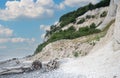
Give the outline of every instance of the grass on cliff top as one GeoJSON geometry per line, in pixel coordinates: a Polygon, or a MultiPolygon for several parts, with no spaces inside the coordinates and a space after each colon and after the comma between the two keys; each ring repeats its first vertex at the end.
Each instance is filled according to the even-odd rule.
{"type": "MultiPolygon", "coordinates": [[[[68,24],[76,22],[76,18],[86,13],[87,11],[92,10],[97,8],[109,6],[110,0],[101,0],[99,3],[95,4],[93,4],[91,3],[85,6],[81,7],[76,10],[72,12],[70,12],[66,14],[64,14],[64,15],[60,17],[60,21],[58,22],[61,22],[60,26],[63,27],[66,25],[68,25],[68,24]]],[[[106,14],[102,15],[102,16],[106,16],[104,15],[106,14]]]]}
{"type": "Polygon", "coordinates": [[[82,27],[78,29],[80,30],[76,31],[76,29],[72,26],[66,30],[63,31],[62,29],[60,32],[55,33],[52,35],[51,36],[47,41],[39,45],[35,52],[35,54],[36,54],[42,51],[43,48],[50,43],[63,39],[73,39],[84,36],[90,35],[95,33],[99,33],[101,31],[97,29],[96,30],[96,26],[93,22],[90,26],[82,27]]]}
{"type": "Polygon", "coordinates": [[[94,34],[92,35],[96,35],[91,37],[91,36],[84,42],[91,42],[93,40],[98,40],[106,35],[108,30],[110,27],[115,21],[116,20],[112,20],[101,33],[100,30],[95,29],[94,23],[93,25],[92,23],[90,27],[83,27],[78,30],[80,31],[77,31],[73,28],[75,27],[70,27],[68,30],[62,31],[58,33],[53,34],[51,38],[46,42],[43,43],[39,45],[34,54],[36,54],[42,51],[43,48],[47,45],[52,42],[54,42],[58,40],[65,39],[73,39],[84,36],[90,35],[94,34]]]}
{"type": "MultiPolygon", "coordinates": [[[[93,9],[104,7],[109,6],[110,0],[101,0],[99,3],[95,4],[89,3],[89,4],[79,8],[78,9],[71,12],[65,14],[60,17],[59,21],[60,25],[59,26],[53,25],[51,27],[51,31],[47,31],[46,36],[48,36],[58,31],[65,26],[71,23],[76,23],[76,18],[84,14],[90,10],[95,10],[93,9]]],[[[90,16],[92,15],[87,15],[86,19],[87,18],[88,19],[96,17],[94,15],[90,16]]],[[[77,24],[80,24],[84,22],[86,20],[82,19],[84,20],[82,20],[77,24]]],[[[103,17],[106,15],[106,12],[105,12],[100,16],[103,17]]]]}
{"type": "Polygon", "coordinates": [[[115,23],[115,19],[111,21],[110,22],[102,32],[98,33],[93,36],[91,36],[84,42],[90,42],[94,40],[99,41],[101,39],[99,38],[106,37],[104,36],[108,33],[107,32],[112,24],[115,23]]]}

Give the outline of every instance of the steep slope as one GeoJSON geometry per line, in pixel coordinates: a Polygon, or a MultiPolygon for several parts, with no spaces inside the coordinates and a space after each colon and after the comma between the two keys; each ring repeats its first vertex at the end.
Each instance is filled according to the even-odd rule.
{"type": "MultiPolygon", "coordinates": [[[[114,36],[114,42],[113,46],[115,51],[116,51],[120,50],[120,35],[119,37],[120,33],[120,7],[118,3],[118,7],[117,12],[115,25],[114,36]]],[[[120,1],[118,2],[119,4],[120,2],[120,1]]]]}
{"type": "MultiPolygon", "coordinates": [[[[39,53],[32,58],[33,59],[39,59],[43,61],[47,61],[51,59],[57,58],[61,59],[60,58],[62,59],[63,58],[69,58],[67,57],[71,58],[69,57],[73,58],[72,57],[84,56],[88,54],[89,52],[93,47],[93,45],[87,42],[89,37],[90,37],[89,35],[88,37],[84,37],[71,40],[63,40],[57,41],[53,43],[51,43],[44,48],[41,53],[39,53]]],[[[93,39],[95,37],[93,34],[93,39]]]]}
{"type": "MultiPolygon", "coordinates": [[[[60,69],[57,70],[57,72],[60,71],[62,71],[62,73],[72,74],[76,75],[80,75],[84,78],[120,78],[120,69],[119,71],[120,65],[120,54],[119,45],[120,47],[119,40],[120,42],[119,37],[120,39],[119,35],[120,31],[119,30],[119,22],[120,22],[119,18],[120,14],[119,14],[120,9],[120,5],[118,5],[118,6],[115,10],[117,9],[117,14],[114,15],[116,15],[115,22],[114,19],[113,20],[112,18],[113,22],[109,21],[108,25],[110,23],[111,23],[110,26],[109,30],[107,32],[106,36],[104,38],[100,39],[100,40],[93,48],[89,53],[88,55],[84,57],[80,57],[76,59],[67,59],[62,65],[61,63],[60,69]]],[[[112,3],[112,0],[111,1],[112,3]]]]}
{"type": "MultiPolygon", "coordinates": [[[[98,41],[99,41],[102,36],[103,38],[107,31],[107,28],[105,31],[98,33],[92,34],[87,36],[79,37],[75,39],[66,39],[60,40],[50,43],[46,46],[45,46],[41,52],[37,54],[32,58],[30,59],[37,59],[35,58],[42,60],[42,61],[44,60],[48,60],[56,58],[66,58],[70,57],[70,58],[74,57],[83,56],[87,55],[98,41]]],[[[106,17],[100,17],[100,16],[103,12],[107,12],[108,11],[108,7],[103,7],[105,8],[100,8],[90,11],[87,12],[83,15],[78,17],[75,24],[72,24],[72,23],[63,27],[62,30],[66,30],[70,28],[73,25],[78,32],[81,27],[83,27],[89,26],[93,23],[98,26],[105,18],[106,17]],[[79,24],[77,24],[82,18],[86,18],[88,16],[93,16],[94,14],[94,18],[85,19],[87,20],[83,23],[79,24]]],[[[69,32],[71,33],[70,35],[73,33],[69,32]]]]}
{"type": "Polygon", "coordinates": [[[82,36],[85,36],[90,35],[95,33],[99,33],[100,31],[101,30],[95,28],[98,27],[103,21],[106,16],[108,11],[108,7],[106,6],[109,6],[110,0],[102,0],[98,3],[93,5],[94,4],[89,3],[88,5],[81,7],[76,10],[72,12],[70,12],[61,16],[58,24],[54,25],[51,26],[50,31],[47,31],[45,38],[45,42],[44,42],[38,46],[35,52],[35,54],[36,54],[42,51],[42,49],[48,45],[48,44],[59,40],[66,39],[73,39],[78,38],[82,36]]]}
{"type": "Polygon", "coordinates": [[[112,48],[112,42],[109,42],[100,49],[98,50],[94,53],[87,56],[83,58],[80,58],[76,60],[75,58],[75,60],[69,59],[71,60],[66,63],[62,65],[61,66],[61,70],[62,70],[66,73],[68,73],[81,74],[87,78],[112,78],[117,77],[119,78],[120,76],[119,71],[120,73],[119,67],[120,69],[120,60],[119,62],[120,51],[118,52],[114,52],[112,48]]]}
{"type": "Polygon", "coordinates": [[[75,23],[71,23],[63,27],[62,30],[66,30],[67,29],[71,26],[73,26],[77,29],[75,30],[79,30],[79,28],[83,27],[88,26],[93,23],[94,23],[98,26],[102,23],[105,18],[105,16],[103,17],[101,17],[101,15],[104,11],[105,12],[107,13],[108,11],[108,7],[101,7],[103,8],[99,8],[92,10],[90,10],[81,16],[80,16],[76,18],[76,22],[75,23]],[[83,19],[84,19],[86,20],[82,23],[78,23],[83,19]],[[97,19],[97,20],[96,21],[96,19],[97,19]]]}
{"type": "Polygon", "coordinates": [[[101,25],[97,27],[97,29],[104,30],[104,29],[111,20],[115,19],[117,8],[117,4],[115,4],[114,0],[111,0],[108,13],[105,19],[104,20],[104,21],[101,25]]]}
{"type": "Polygon", "coordinates": [[[68,63],[63,64],[61,67],[61,69],[65,72],[70,73],[81,74],[87,78],[120,78],[120,69],[119,71],[120,65],[120,51],[118,47],[120,46],[120,44],[115,40],[120,41],[119,38],[119,32],[120,34],[119,27],[119,17],[120,5],[118,5],[116,17],[116,19],[115,23],[113,23],[109,29],[109,31],[108,31],[106,36],[102,39],[101,40],[93,49],[90,53],[90,54],[85,57],[76,59],[68,62],[68,63]],[[113,48],[113,44],[115,44],[114,46],[113,48]],[[115,49],[117,48],[117,50],[113,50],[115,49]],[[117,46],[116,44],[117,42],[117,46]]]}
{"type": "MultiPolygon", "coordinates": [[[[81,37],[76,39],[68,40],[62,40],[55,42],[51,43],[44,48],[42,53],[39,53],[28,59],[34,60],[38,59],[43,60],[49,60],[53,58],[59,57],[60,54],[61,56],[60,65],[59,69],[55,70],[54,71],[42,74],[38,71],[22,75],[20,74],[16,75],[12,75],[11,77],[9,75],[5,78],[18,78],[24,77],[23,78],[31,77],[38,78],[120,78],[120,43],[119,45],[120,39],[120,35],[119,37],[120,31],[120,23],[120,5],[117,5],[116,9],[112,9],[115,10],[117,10],[117,12],[115,15],[116,17],[110,21],[108,22],[110,23],[106,24],[105,29],[101,32],[96,34],[94,34],[87,36],[81,37]],[[87,50],[87,55],[83,57],[73,58],[64,58],[63,60],[63,57],[66,57],[66,52],[69,54],[68,52],[72,53],[72,51],[75,51],[76,46],[78,50],[79,50],[83,49],[84,51],[87,50]],[[89,48],[87,45],[91,43],[87,43],[89,40],[94,42],[95,39],[96,43],[97,44],[93,46],[93,45],[88,49],[86,48],[89,48]],[[99,35],[101,39],[100,39],[97,41],[96,39],[97,38],[95,37],[99,35]],[[86,46],[83,46],[84,43],[85,45],[86,46]],[[88,51],[89,49],[91,51],[88,51]],[[102,33],[102,36],[101,34],[102,33]],[[81,45],[78,45],[79,44],[81,45]],[[64,51],[61,51],[62,50],[64,51]],[[46,53],[43,53],[44,52],[46,53]]],[[[112,11],[109,10],[110,15],[112,11]]],[[[120,4],[120,0],[117,1],[119,1],[118,4],[120,4]]],[[[105,19],[108,18],[107,16],[105,19]]],[[[112,3],[113,0],[111,0],[112,3]]],[[[109,5],[112,6],[112,5],[113,4],[109,5]]],[[[4,78],[4,76],[2,77],[4,78]]]]}
{"type": "Polygon", "coordinates": [[[101,48],[104,46],[102,45],[105,45],[110,42],[113,41],[113,36],[115,25],[115,19],[111,20],[113,21],[110,21],[108,25],[107,24],[108,28],[107,26],[108,30],[105,36],[106,37],[101,38],[101,39],[94,47],[91,52],[95,52],[101,48]]]}
{"type": "MultiPolygon", "coordinates": [[[[45,73],[41,73],[38,71],[22,74],[10,75],[6,76],[2,76],[2,78],[22,78],[20,77],[25,78],[34,78],[32,77],[37,78],[120,78],[120,73],[119,75],[120,71],[119,69],[120,67],[120,59],[119,61],[120,57],[119,58],[120,54],[120,51],[114,52],[112,46],[113,37],[114,27],[115,27],[114,22],[109,29],[106,36],[102,39],[100,41],[98,44],[103,46],[100,47],[100,48],[95,51],[91,52],[87,56],[78,58],[64,59],[62,59],[60,63],[61,63],[60,68],[51,72],[45,73]],[[106,42],[104,41],[105,39],[106,41],[106,42]],[[104,42],[106,43],[103,43],[104,42]]],[[[99,45],[95,45],[97,46],[99,45]]]]}

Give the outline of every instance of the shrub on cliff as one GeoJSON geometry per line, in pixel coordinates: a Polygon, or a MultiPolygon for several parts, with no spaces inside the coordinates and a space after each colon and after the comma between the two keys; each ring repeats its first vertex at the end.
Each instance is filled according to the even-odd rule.
{"type": "Polygon", "coordinates": [[[107,13],[105,10],[100,16],[101,17],[106,17],[107,13]]]}
{"type": "Polygon", "coordinates": [[[90,3],[88,5],[81,7],[76,10],[72,12],[70,12],[66,14],[65,13],[62,17],[61,15],[59,22],[61,22],[60,26],[63,27],[66,25],[70,24],[71,23],[75,22],[77,17],[82,15],[86,13],[87,11],[92,10],[98,8],[109,6],[110,0],[102,0],[98,3],[93,5],[94,4],[90,3]]]}
{"type": "Polygon", "coordinates": [[[35,54],[39,52],[48,44],[52,42],[54,42],[58,40],[65,39],[74,39],[79,37],[86,36],[91,34],[98,33],[101,31],[97,29],[96,28],[95,30],[96,26],[93,22],[90,26],[82,27],[78,29],[80,30],[76,31],[76,29],[72,26],[66,30],[59,32],[57,32],[51,35],[52,36],[48,39],[49,40],[39,45],[35,52],[35,54]]]}
{"type": "Polygon", "coordinates": [[[79,20],[77,24],[81,24],[85,22],[85,18],[81,18],[80,22],[79,20]]]}

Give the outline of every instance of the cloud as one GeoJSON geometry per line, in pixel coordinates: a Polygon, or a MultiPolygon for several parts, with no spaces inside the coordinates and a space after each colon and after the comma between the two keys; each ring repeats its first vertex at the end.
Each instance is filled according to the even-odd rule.
{"type": "Polygon", "coordinates": [[[46,34],[44,32],[41,36],[41,39],[44,39],[46,34]]]}
{"type": "Polygon", "coordinates": [[[26,38],[18,37],[14,36],[14,34],[13,30],[0,24],[0,43],[8,43],[6,42],[16,43],[29,42],[27,43],[32,42],[36,41],[35,40],[34,38],[28,39],[30,38],[26,38]]]}
{"type": "Polygon", "coordinates": [[[31,42],[34,42],[35,40],[33,37],[32,39],[26,38],[17,37],[15,38],[0,38],[0,43],[5,43],[9,42],[14,43],[18,43],[29,42],[27,43],[31,42]]]}
{"type": "MultiPolygon", "coordinates": [[[[40,29],[46,31],[50,31],[50,25],[40,25],[40,29]]],[[[45,38],[46,33],[47,32],[43,33],[40,37],[43,41],[45,38]]]]}
{"type": "Polygon", "coordinates": [[[55,20],[54,25],[56,25],[60,22],[56,21],[55,20]]]}
{"type": "Polygon", "coordinates": [[[50,29],[50,25],[40,25],[40,29],[47,31],[51,30],[50,29]]]}
{"type": "Polygon", "coordinates": [[[27,47],[19,47],[15,49],[20,51],[22,50],[23,51],[33,51],[33,45],[32,47],[31,46],[27,47]]]}
{"type": "Polygon", "coordinates": [[[6,36],[4,37],[8,36],[12,36],[13,34],[13,30],[6,27],[2,25],[0,25],[0,38],[2,36],[6,36]]]}
{"type": "Polygon", "coordinates": [[[18,18],[22,16],[24,17],[35,18],[43,18],[45,16],[51,17],[54,13],[54,9],[56,5],[57,6],[54,2],[53,0],[36,0],[38,1],[30,0],[18,0],[20,1],[16,0],[14,1],[7,1],[5,5],[6,7],[5,9],[1,9],[0,12],[0,19],[3,20],[9,20],[18,18]]]}
{"type": "Polygon", "coordinates": [[[30,18],[43,18],[48,17],[48,18],[53,16],[55,11],[57,10],[61,10],[65,8],[67,7],[65,6],[72,7],[76,7],[80,6],[79,7],[89,3],[92,2],[92,3],[96,3],[101,0],[65,0],[62,2],[58,4],[55,3],[54,0],[35,0],[37,1],[33,0],[10,0],[12,1],[7,1],[5,4],[5,9],[0,9],[0,20],[12,20],[18,18],[27,18],[25,17],[30,18]]]}
{"type": "MultiPolygon", "coordinates": [[[[46,31],[50,31],[50,26],[52,25],[40,25],[40,29],[46,31]]],[[[39,37],[43,40],[45,40],[45,38],[46,32],[44,33],[39,37]]],[[[58,21],[56,21],[55,20],[54,25],[57,25],[58,23],[58,21]]]]}
{"type": "Polygon", "coordinates": [[[6,46],[0,46],[0,49],[6,49],[8,47],[6,46]]]}
{"type": "Polygon", "coordinates": [[[66,6],[73,7],[77,7],[80,6],[78,7],[83,6],[89,3],[93,3],[94,4],[100,1],[101,0],[65,0],[60,4],[65,7],[66,6]]]}
{"type": "MultiPolygon", "coordinates": [[[[50,31],[50,26],[52,25],[40,25],[40,29],[46,31],[50,31]]],[[[52,24],[55,25],[56,25],[60,22],[56,21],[52,24]]]]}
{"type": "Polygon", "coordinates": [[[0,43],[5,43],[9,41],[9,39],[7,38],[0,38],[0,43]]]}
{"type": "Polygon", "coordinates": [[[13,38],[9,39],[12,43],[25,42],[34,42],[36,40],[33,38],[31,39],[27,38],[23,38],[19,37],[17,38],[13,38]]]}

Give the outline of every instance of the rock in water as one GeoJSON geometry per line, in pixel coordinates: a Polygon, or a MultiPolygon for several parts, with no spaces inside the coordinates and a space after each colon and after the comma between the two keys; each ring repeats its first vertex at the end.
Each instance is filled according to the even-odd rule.
{"type": "Polygon", "coordinates": [[[59,68],[59,63],[57,59],[53,59],[55,60],[52,60],[46,64],[46,70],[49,71],[59,68]]]}
{"type": "Polygon", "coordinates": [[[42,68],[42,64],[39,60],[35,60],[32,64],[32,66],[33,70],[37,70],[42,68]]]}
{"type": "Polygon", "coordinates": [[[114,19],[115,19],[117,8],[117,4],[115,4],[114,0],[111,0],[110,5],[107,16],[106,17],[101,25],[97,27],[97,29],[104,30],[109,23],[114,19]]]}
{"type": "MultiPolygon", "coordinates": [[[[116,17],[115,25],[114,34],[114,41],[113,46],[115,51],[120,50],[120,5],[118,4],[117,12],[116,17]]],[[[120,4],[120,1],[119,2],[120,4]]]]}

